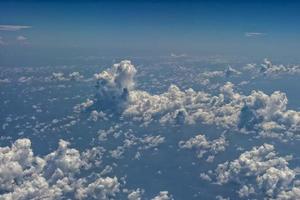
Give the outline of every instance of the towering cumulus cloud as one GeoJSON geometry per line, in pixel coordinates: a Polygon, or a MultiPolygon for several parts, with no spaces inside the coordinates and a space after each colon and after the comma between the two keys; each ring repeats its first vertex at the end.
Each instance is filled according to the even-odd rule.
{"type": "MultiPolygon", "coordinates": [[[[219,94],[215,95],[201,91],[195,91],[192,89],[182,90],[175,85],[171,85],[167,91],[158,95],[153,95],[144,91],[134,89],[134,77],[136,70],[129,60],[124,60],[107,70],[95,75],[97,82],[97,91],[96,99],[88,100],[89,104],[86,107],[86,103],[80,104],[75,107],[80,111],[97,104],[97,109],[116,108],[121,111],[121,115],[146,124],[156,121],[163,124],[169,123],[182,124],[191,124],[199,122],[205,124],[213,124],[225,128],[235,129],[244,132],[256,132],[261,136],[283,138],[299,137],[300,129],[300,112],[287,109],[288,100],[285,94],[279,91],[275,91],[270,96],[261,91],[253,91],[248,96],[235,91],[235,86],[229,82],[220,87],[219,94]]],[[[268,61],[266,65],[271,65],[268,61]]]]}
{"type": "Polygon", "coordinates": [[[102,106],[112,106],[119,105],[126,101],[129,95],[129,91],[133,89],[134,85],[134,80],[133,80],[135,73],[136,75],[136,70],[129,60],[124,60],[119,63],[114,65],[109,69],[98,74],[93,75],[97,81],[97,87],[98,91],[97,95],[97,99],[102,106]]]}

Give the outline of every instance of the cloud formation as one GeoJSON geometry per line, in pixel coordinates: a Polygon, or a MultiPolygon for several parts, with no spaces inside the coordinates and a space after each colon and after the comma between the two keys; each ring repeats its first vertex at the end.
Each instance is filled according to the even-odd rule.
{"type": "Polygon", "coordinates": [[[260,74],[271,77],[286,74],[292,75],[300,73],[300,66],[298,65],[285,65],[281,64],[277,65],[278,64],[273,64],[269,59],[265,58],[261,64],[247,64],[244,68],[245,70],[250,71],[253,73],[260,74]]]}
{"type": "Polygon", "coordinates": [[[0,36],[0,45],[5,45],[6,43],[4,41],[2,36],[0,36]]]}
{"type": "Polygon", "coordinates": [[[31,26],[17,25],[0,25],[0,31],[19,31],[19,30],[31,28],[31,26]]]}
{"type": "Polygon", "coordinates": [[[17,40],[22,42],[27,41],[27,37],[23,36],[19,35],[21,36],[17,36],[16,40],[17,38],[17,40]]]}
{"type": "Polygon", "coordinates": [[[186,141],[180,141],[179,143],[179,147],[182,149],[193,149],[197,152],[197,156],[198,158],[202,158],[204,155],[205,154],[209,154],[207,157],[207,161],[210,162],[212,162],[214,158],[214,156],[220,152],[225,151],[225,148],[228,144],[228,142],[226,141],[224,136],[221,136],[221,137],[211,141],[208,141],[204,135],[203,135],[200,134],[194,137],[193,137],[186,141]]]}
{"type": "Polygon", "coordinates": [[[245,35],[247,37],[254,37],[263,36],[267,34],[260,32],[246,32],[245,35]]]}
{"type": "MultiPolygon", "coordinates": [[[[79,112],[97,103],[97,109],[105,109],[106,107],[121,108],[121,115],[136,121],[142,122],[145,126],[153,121],[163,124],[192,124],[196,123],[211,124],[228,129],[235,129],[245,133],[257,133],[261,136],[265,137],[290,138],[299,137],[300,127],[300,112],[287,109],[288,100],[285,94],[279,91],[275,91],[270,96],[261,91],[253,91],[248,95],[236,92],[234,84],[228,82],[219,88],[219,94],[214,95],[203,91],[196,91],[191,88],[186,90],[182,90],[175,85],[171,85],[167,91],[161,94],[153,95],[144,91],[134,89],[134,77],[136,70],[130,61],[126,60],[114,65],[111,69],[107,70],[95,75],[98,91],[95,99],[86,102],[76,106],[79,112]]],[[[266,65],[272,66],[269,61],[266,65]]],[[[230,73],[235,70],[229,69],[230,73]]]]}
{"type": "Polygon", "coordinates": [[[92,199],[108,199],[116,194],[119,190],[120,185],[116,177],[99,177],[94,180],[83,178],[77,178],[77,175],[88,166],[92,164],[90,161],[97,160],[97,155],[103,155],[96,149],[91,150],[81,153],[75,149],[69,148],[69,143],[63,140],[60,140],[58,149],[51,153],[43,157],[35,156],[31,148],[31,141],[28,139],[19,139],[14,142],[11,147],[0,147],[0,188],[1,192],[0,199],[8,200],[12,199],[16,200],[27,199],[45,199],[49,200],[60,199],[67,194],[71,194],[73,193],[76,199],[85,199],[88,197],[92,199]]]}
{"type": "Polygon", "coordinates": [[[136,73],[136,69],[131,63],[131,61],[124,60],[119,63],[115,64],[109,69],[98,74],[95,74],[94,77],[97,82],[97,99],[99,103],[105,106],[114,106],[118,105],[123,102],[127,101],[129,93],[134,87],[134,81],[133,79],[136,73]]]}
{"type": "Polygon", "coordinates": [[[284,192],[292,187],[295,180],[296,173],[291,168],[290,170],[288,161],[292,158],[290,156],[282,157],[278,156],[273,145],[267,144],[258,147],[254,147],[249,151],[244,152],[236,159],[232,161],[219,164],[215,171],[216,175],[216,182],[222,185],[232,181],[239,184],[241,187],[239,191],[237,191],[240,197],[246,197],[257,194],[261,192],[268,198],[276,198],[277,194],[279,198],[279,196],[287,195],[287,192],[284,192]]]}

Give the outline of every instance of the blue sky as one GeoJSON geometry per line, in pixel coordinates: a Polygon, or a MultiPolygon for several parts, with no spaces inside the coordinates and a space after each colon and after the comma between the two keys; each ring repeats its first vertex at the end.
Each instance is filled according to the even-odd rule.
{"type": "Polygon", "coordinates": [[[177,53],[184,53],[194,55],[212,55],[217,54],[233,56],[245,56],[257,58],[266,57],[274,57],[284,59],[297,59],[297,53],[300,46],[299,39],[300,29],[298,24],[300,19],[299,12],[300,4],[295,1],[222,1],[192,1],[188,2],[180,1],[87,1],[83,2],[77,1],[70,3],[72,1],[0,1],[0,8],[0,49],[0,55],[5,64],[13,63],[12,58],[33,59],[37,57],[52,58],[59,56],[69,57],[95,55],[136,56],[168,55],[172,52],[177,53]],[[9,31],[4,25],[11,25],[9,31]],[[19,26],[28,26],[17,30],[19,26]]]}

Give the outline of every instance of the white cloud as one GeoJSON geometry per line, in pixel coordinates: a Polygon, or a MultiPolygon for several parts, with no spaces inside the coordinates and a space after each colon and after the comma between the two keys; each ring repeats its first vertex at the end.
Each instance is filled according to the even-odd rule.
{"type": "Polygon", "coordinates": [[[135,189],[137,190],[131,192],[131,193],[128,194],[128,200],[141,200],[142,199],[142,195],[144,192],[144,191],[138,188],[139,189],[135,189]]]}
{"type": "Polygon", "coordinates": [[[15,25],[0,25],[0,31],[19,31],[19,30],[31,28],[31,26],[15,25]]]}
{"type": "Polygon", "coordinates": [[[238,159],[218,165],[217,169],[215,170],[217,183],[222,185],[229,182],[229,181],[233,181],[240,184],[243,187],[237,192],[241,196],[248,196],[257,192],[263,190],[266,196],[271,197],[276,197],[277,194],[284,190],[289,188],[292,184],[296,175],[294,171],[288,167],[288,162],[291,158],[290,156],[284,157],[278,156],[273,145],[265,144],[261,146],[252,148],[250,151],[247,151],[241,154],[238,159]]]}
{"type": "Polygon", "coordinates": [[[259,32],[246,32],[244,35],[247,37],[257,37],[267,35],[265,33],[259,32]]]}
{"type": "MultiPolygon", "coordinates": [[[[236,92],[232,83],[228,82],[220,88],[219,94],[215,95],[201,91],[194,91],[193,89],[181,90],[175,85],[171,85],[167,91],[161,94],[153,95],[147,92],[133,89],[136,70],[130,61],[123,61],[114,65],[111,69],[95,75],[98,82],[98,91],[96,99],[87,101],[92,103],[85,103],[76,106],[78,111],[84,110],[92,105],[96,102],[97,103],[95,108],[100,110],[109,107],[117,108],[120,103],[122,106],[120,112],[123,117],[130,118],[135,121],[139,121],[146,125],[156,120],[162,124],[172,123],[170,124],[192,124],[198,122],[206,124],[213,124],[220,127],[239,130],[243,132],[254,132],[264,137],[290,138],[299,137],[300,129],[300,112],[287,109],[287,99],[286,94],[276,90],[272,95],[268,95],[261,91],[252,91],[250,95],[246,95],[236,92]]],[[[266,65],[272,65],[268,61],[266,65]]],[[[228,69],[231,72],[236,70],[228,69]]]]}
{"type": "MultiPolygon", "coordinates": [[[[137,137],[133,134],[127,133],[125,133],[125,140],[123,141],[123,145],[119,146],[115,149],[110,151],[111,156],[116,159],[121,159],[127,148],[128,149],[134,146],[138,146],[137,156],[138,155],[140,154],[139,150],[147,150],[152,149],[156,150],[158,146],[165,142],[165,138],[159,135],[154,136],[152,135],[145,135],[141,137],[137,137]]],[[[104,132],[100,131],[99,139],[103,141],[104,140],[106,140],[107,135],[113,133],[114,129],[110,129],[106,132],[104,132]]]]}
{"type": "Polygon", "coordinates": [[[0,36],[0,45],[5,45],[6,43],[4,41],[2,36],[0,36]]]}
{"type": "Polygon", "coordinates": [[[26,42],[27,41],[27,37],[23,36],[19,35],[21,36],[17,36],[16,40],[17,38],[17,41],[23,42],[26,42]]]}
{"type": "Polygon", "coordinates": [[[80,200],[83,199],[91,199],[89,198],[96,199],[101,199],[106,200],[110,199],[115,196],[115,194],[119,192],[120,183],[119,183],[117,178],[116,177],[110,178],[111,177],[107,177],[105,178],[99,178],[97,179],[93,182],[86,185],[86,180],[80,181],[79,181],[78,185],[80,185],[76,191],[75,197],[80,200]]]}
{"type": "Polygon", "coordinates": [[[277,200],[296,200],[300,199],[300,186],[298,186],[300,185],[292,187],[290,190],[285,191],[281,191],[278,195],[276,199],[277,200]]]}
{"type": "Polygon", "coordinates": [[[161,191],[158,195],[151,199],[152,200],[172,200],[173,199],[172,196],[169,195],[168,191],[161,191]]]}
{"type": "Polygon", "coordinates": [[[119,63],[115,64],[109,69],[98,74],[93,75],[97,81],[97,86],[98,90],[97,94],[98,96],[98,100],[102,105],[115,107],[121,103],[127,100],[129,91],[133,89],[134,85],[134,81],[133,79],[136,73],[136,69],[131,63],[131,61],[124,60],[119,63]]]}
{"type": "Polygon", "coordinates": [[[296,75],[300,73],[300,66],[298,65],[289,65],[277,64],[273,64],[269,59],[265,58],[262,63],[258,64],[253,63],[247,64],[247,65],[243,67],[243,69],[252,73],[254,73],[251,75],[256,75],[251,78],[255,78],[260,75],[271,77],[277,77],[281,75],[296,75]]]}
{"type": "Polygon", "coordinates": [[[220,152],[225,151],[225,148],[228,144],[228,142],[226,141],[224,136],[221,136],[221,137],[211,141],[208,141],[204,135],[199,134],[199,135],[196,136],[186,141],[180,141],[179,143],[179,147],[183,149],[195,149],[197,153],[197,157],[201,159],[204,155],[205,154],[209,153],[212,154],[208,156],[210,162],[213,161],[214,156],[220,152]]]}
{"type": "Polygon", "coordinates": [[[93,148],[93,149],[81,153],[77,150],[69,147],[69,143],[63,140],[60,140],[58,149],[51,153],[43,157],[35,156],[31,148],[31,141],[28,139],[19,139],[14,142],[11,147],[0,147],[0,188],[1,192],[0,199],[9,200],[45,199],[49,200],[60,199],[66,194],[74,193],[77,200],[89,197],[92,199],[108,199],[118,193],[120,185],[117,178],[103,177],[99,177],[94,180],[89,180],[85,178],[76,179],[76,174],[80,173],[86,168],[88,169],[94,162],[95,164],[101,162],[96,158],[102,157],[102,149],[93,148]]]}
{"type": "Polygon", "coordinates": [[[60,72],[53,72],[51,76],[52,77],[48,77],[47,76],[46,81],[78,81],[83,79],[85,77],[79,73],[81,72],[72,72],[68,74],[70,75],[65,75],[64,73],[60,72]]]}

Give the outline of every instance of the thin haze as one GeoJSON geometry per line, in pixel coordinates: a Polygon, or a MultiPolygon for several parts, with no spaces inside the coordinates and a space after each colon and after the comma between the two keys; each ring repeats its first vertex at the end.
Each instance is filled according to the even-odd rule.
{"type": "Polygon", "coordinates": [[[172,53],[194,55],[211,55],[242,56],[260,59],[264,57],[279,58],[290,60],[296,60],[299,47],[299,39],[300,29],[298,25],[299,19],[299,4],[295,1],[251,1],[247,2],[237,1],[218,1],[212,2],[208,1],[198,2],[194,1],[187,3],[183,1],[144,1],[90,1],[86,3],[65,1],[45,1],[41,2],[35,1],[9,1],[0,3],[0,48],[1,64],[35,64],[35,62],[46,64],[55,60],[70,59],[82,56],[157,56],[168,55],[172,53]]]}

